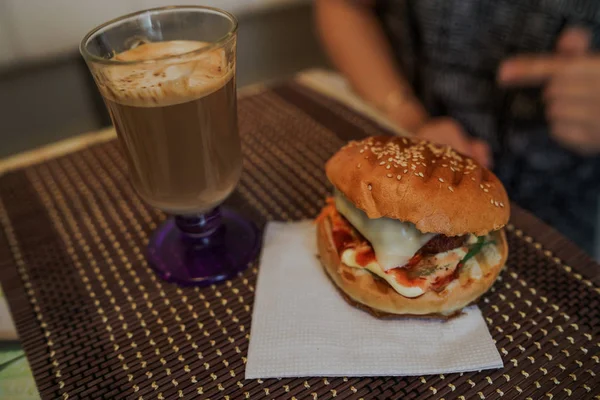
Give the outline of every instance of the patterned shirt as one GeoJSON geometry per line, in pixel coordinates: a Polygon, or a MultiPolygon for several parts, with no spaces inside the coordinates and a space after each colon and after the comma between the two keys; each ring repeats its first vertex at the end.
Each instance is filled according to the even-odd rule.
{"type": "Polygon", "coordinates": [[[448,115],[458,120],[470,135],[486,140],[493,148],[495,171],[504,183],[512,199],[562,232],[589,252],[593,254],[600,194],[600,156],[582,157],[562,147],[549,135],[540,89],[505,89],[496,84],[497,69],[502,61],[516,54],[553,52],[559,34],[568,26],[584,26],[591,30],[593,51],[600,49],[600,0],[379,0],[375,8],[394,49],[403,72],[432,116],[448,115]]]}

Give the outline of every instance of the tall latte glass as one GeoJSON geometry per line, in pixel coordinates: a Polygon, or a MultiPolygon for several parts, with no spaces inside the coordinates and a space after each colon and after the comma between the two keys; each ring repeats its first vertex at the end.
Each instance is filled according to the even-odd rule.
{"type": "Polygon", "coordinates": [[[254,225],[231,210],[220,208],[221,203],[231,194],[239,180],[242,166],[241,144],[238,136],[235,81],[237,20],[230,14],[220,10],[203,7],[169,7],[143,11],[121,17],[97,27],[83,39],[80,48],[107,106],[129,167],[132,183],[139,194],[148,204],[175,216],[158,229],[150,241],[148,252],[149,263],[163,279],[183,284],[208,284],[229,278],[246,267],[258,250],[259,236],[254,225]]]}

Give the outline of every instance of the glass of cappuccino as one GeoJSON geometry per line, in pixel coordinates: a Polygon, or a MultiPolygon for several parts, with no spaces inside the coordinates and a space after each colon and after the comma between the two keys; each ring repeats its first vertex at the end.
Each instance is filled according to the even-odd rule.
{"type": "Polygon", "coordinates": [[[241,142],[238,134],[236,100],[236,54],[237,22],[234,16],[221,10],[205,7],[183,6],[152,9],[131,14],[108,22],[92,30],[81,42],[80,50],[93,76],[108,109],[129,168],[132,183],[141,198],[150,205],[174,216],[158,229],[150,240],[147,256],[150,265],[163,279],[183,285],[205,285],[231,278],[248,266],[257,254],[260,238],[255,225],[230,209],[219,207],[237,186],[242,168],[241,142]]]}

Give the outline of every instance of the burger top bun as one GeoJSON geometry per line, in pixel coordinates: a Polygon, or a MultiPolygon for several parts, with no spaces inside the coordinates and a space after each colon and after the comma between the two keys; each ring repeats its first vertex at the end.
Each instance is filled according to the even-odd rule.
{"type": "Polygon", "coordinates": [[[508,222],[510,212],[508,196],[502,184],[494,174],[471,158],[458,153],[447,146],[438,145],[422,140],[399,137],[377,136],[349,143],[335,154],[326,164],[326,174],[331,183],[357,207],[365,212],[369,218],[385,217],[411,222],[423,233],[439,233],[449,236],[469,234],[483,235],[501,228],[508,222]]]}

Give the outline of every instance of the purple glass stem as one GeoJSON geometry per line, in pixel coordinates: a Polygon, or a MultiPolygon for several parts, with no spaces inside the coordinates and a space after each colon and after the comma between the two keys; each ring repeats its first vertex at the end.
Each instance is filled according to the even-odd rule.
{"type": "Polygon", "coordinates": [[[219,282],[231,278],[248,267],[249,263],[256,257],[260,243],[260,234],[255,225],[231,210],[217,208],[207,213],[190,216],[177,216],[159,227],[150,241],[148,248],[148,259],[151,266],[162,279],[186,286],[194,285],[201,286],[219,282]]]}
{"type": "Polygon", "coordinates": [[[179,216],[175,216],[175,221],[176,225],[182,233],[190,237],[190,239],[208,239],[222,226],[222,218],[220,208],[218,207],[207,213],[197,215],[179,216]]]}

